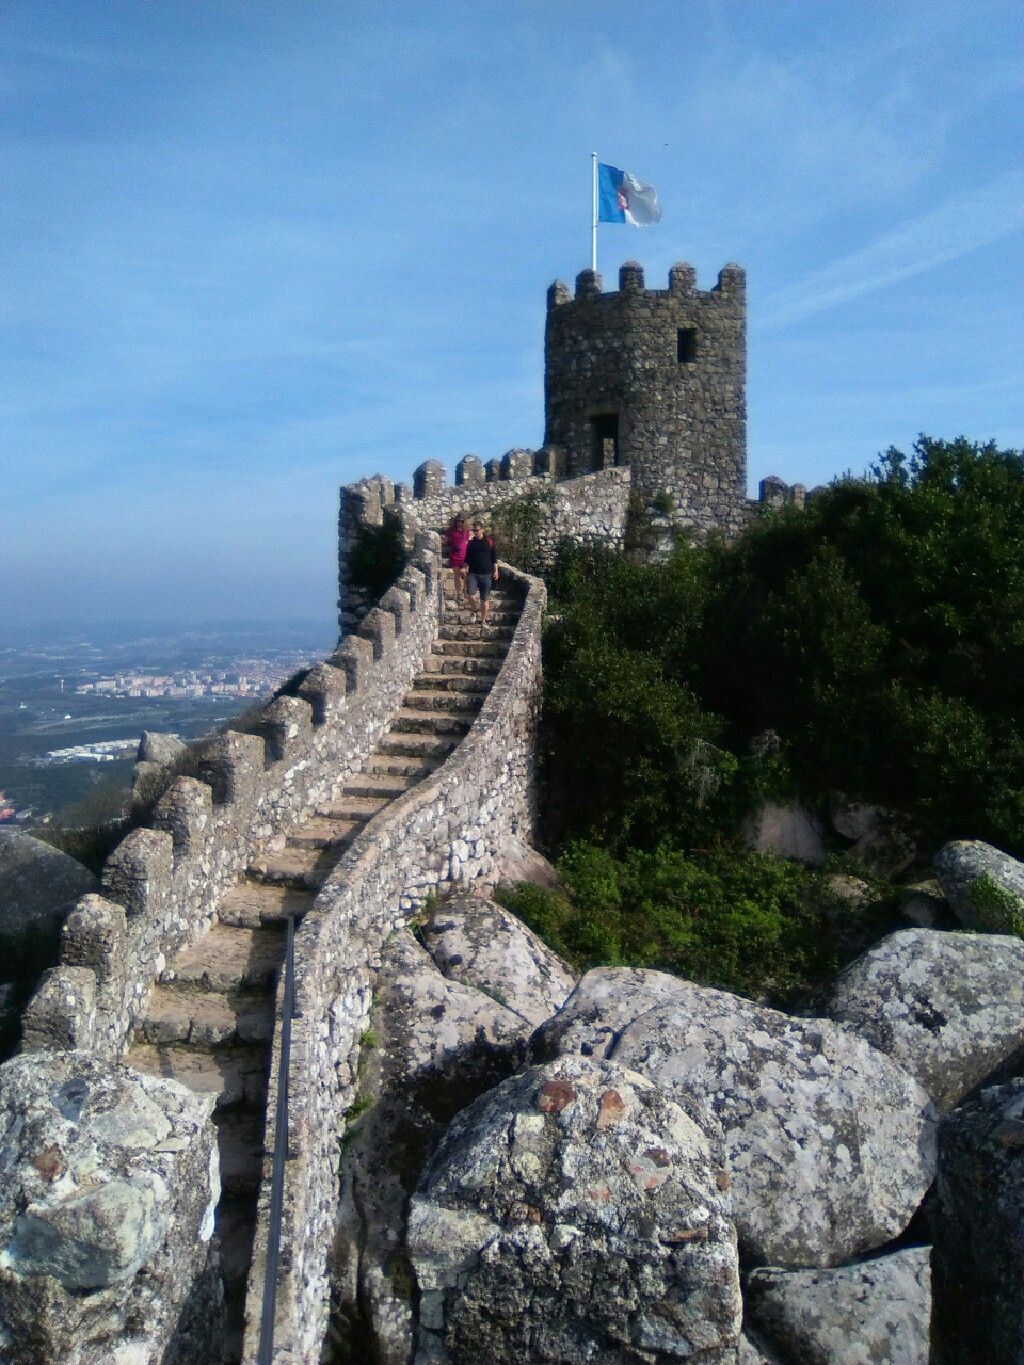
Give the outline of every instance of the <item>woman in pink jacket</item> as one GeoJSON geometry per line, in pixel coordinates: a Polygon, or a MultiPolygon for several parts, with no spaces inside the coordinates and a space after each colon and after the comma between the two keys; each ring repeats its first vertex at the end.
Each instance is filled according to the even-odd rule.
{"type": "Polygon", "coordinates": [[[466,575],[466,553],[469,537],[464,517],[458,514],[454,514],[444,538],[448,548],[450,565],[454,576],[456,600],[461,603],[465,589],[466,575]]]}

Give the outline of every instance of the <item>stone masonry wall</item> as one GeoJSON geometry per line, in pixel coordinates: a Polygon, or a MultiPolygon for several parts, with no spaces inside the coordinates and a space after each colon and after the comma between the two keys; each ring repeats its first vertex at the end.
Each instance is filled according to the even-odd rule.
{"type": "Polygon", "coordinates": [[[631,261],[620,269],[618,291],[602,292],[601,278],[588,269],[577,276],[575,299],[560,281],[549,288],[545,349],[546,442],[564,449],[569,474],[598,467],[612,459],[631,468],[633,483],[648,507],[659,494],[673,498],[677,524],[700,531],[719,530],[731,534],[743,529],[749,514],[746,492],[746,321],[745,272],[735,264],[724,267],[713,290],[697,290],[693,267],[680,263],[671,268],[668,291],[645,289],[643,267],[631,261]],[[602,448],[601,436],[612,419],[618,423],[615,449],[602,448]]]}
{"type": "MultiPolygon", "coordinates": [[[[293,1021],[288,1160],[282,1237],[274,1361],[279,1365],[317,1361],[328,1318],[330,1250],[337,1199],[338,1161],[346,1114],[356,1096],[359,1040],[368,1022],[373,980],[385,939],[443,883],[465,883],[493,876],[496,856],[505,837],[517,831],[528,835],[534,820],[534,757],[541,688],[541,620],[546,594],[542,583],[503,564],[503,581],[517,585],[525,601],[507,657],[470,731],[442,767],[371,820],[334,869],[296,935],[296,1017],[293,1021]]],[[[250,1329],[244,1359],[253,1360],[265,1268],[270,1180],[261,1188],[256,1243],[246,1316],[250,1329]]],[[[280,1057],[280,992],[268,1116],[275,1111],[280,1057]]],[[[267,1151],[273,1143],[272,1118],[268,1118],[267,1151]]]]}
{"type": "Polygon", "coordinates": [[[550,565],[561,538],[579,541],[594,539],[618,549],[624,542],[630,491],[630,470],[616,467],[563,479],[564,459],[560,451],[517,449],[485,465],[475,456],[465,456],[456,467],[454,485],[449,485],[443,464],[431,460],[416,468],[412,487],[378,476],[342,488],[339,528],[339,612],[342,632],[352,628],[366,610],[366,596],[349,583],[348,554],[359,527],[381,526],[390,518],[407,544],[419,526],[443,532],[455,513],[489,522],[494,511],[524,498],[535,498],[542,506],[538,545],[540,563],[550,565]]]}
{"type": "Polygon", "coordinates": [[[427,532],[415,537],[413,560],[396,583],[329,659],[312,669],[295,697],[279,697],[247,721],[248,734],[229,730],[203,751],[199,777],[179,776],[158,802],[149,827],[133,829],[109,856],[102,874],[102,894],[82,897],[64,925],[60,964],[45,975],[23,1020],[24,1049],[76,1048],[110,1060],[119,1056],[161,970],[180,949],[202,936],[214,918],[220,898],[246,866],[257,845],[280,840],[315,807],[336,795],[373,749],[431,648],[440,618],[442,576],[439,538],[427,532]]]}

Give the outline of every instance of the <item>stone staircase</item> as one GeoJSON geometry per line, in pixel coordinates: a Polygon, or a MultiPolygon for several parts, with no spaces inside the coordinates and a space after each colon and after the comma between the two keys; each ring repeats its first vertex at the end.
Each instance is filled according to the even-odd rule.
{"type": "Polygon", "coordinates": [[[138,1071],[175,1078],[197,1091],[214,1095],[223,1191],[217,1217],[229,1336],[227,1361],[240,1360],[245,1297],[256,1214],[257,1196],[263,1173],[266,1096],[274,1026],[277,977],[283,960],[286,921],[304,916],[332,867],[367,821],[441,765],[473,723],[507,652],[519,612],[518,602],[499,591],[492,594],[491,621],[482,628],[468,610],[454,603],[449,572],[441,627],[430,654],[377,747],[337,799],[321,807],[287,837],[282,848],[261,850],[221,902],[216,922],[202,940],[183,951],[164,969],[124,1060],[138,1071]]]}

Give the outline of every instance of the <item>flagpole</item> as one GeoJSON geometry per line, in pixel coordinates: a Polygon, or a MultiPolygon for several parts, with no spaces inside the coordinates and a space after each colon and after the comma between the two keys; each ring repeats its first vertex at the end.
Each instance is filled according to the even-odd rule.
{"type": "Polygon", "coordinates": [[[598,214],[598,197],[597,154],[592,152],[592,270],[596,276],[597,270],[597,236],[598,214]]]}

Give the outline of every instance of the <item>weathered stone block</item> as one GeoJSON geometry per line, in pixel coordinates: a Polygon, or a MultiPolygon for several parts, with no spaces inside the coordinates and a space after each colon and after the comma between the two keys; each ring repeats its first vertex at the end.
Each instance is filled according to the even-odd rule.
{"type": "Polygon", "coordinates": [[[345,707],[348,688],[347,674],[344,670],[321,661],[310,670],[299,689],[300,694],[299,703],[310,713],[304,720],[294,707],[290,724],[293,731],[287,748],[282,750],[281,757],[287,757],[299,754],[309,743],[309,724],[322,725],[336,718],[345,707]]]}
{"type": "Polygon", "coordinates": [[[200,857],[208,845],[212,830],[213,793],[209,784],[192,777],[180,776],[157,802],[152,821],[154,828],[171,834],[175,859],[200,857]]]}
{"type": "Polygon", "coordinates": [[[393,653],[395,638],[395,618],[391,613],[374,607],[364,618],[358,629],[357,634],[371,642],[374,661],[380,661],[393,653]]]}
{"type": "Polygon", "coordinates": [[[104,893],[111,899],[123,906],[127,917],[156,917],[166,905],[170,893],[173,870],[173,837],[165,831],[140,828],[130,832],[110,854],[103,870],[102,883],[104,893]]]}
{"type": "Polygon", "coordinates": [[[331,658],[331,662],[345,674],[347,682],[347,690],[349,694],[359,691],[366,686],[373,663],[373,648],[371,642],[359,635],[349,635],[339,646],[331,658]]]}
{"type": "Polygon", "coordinates": [[[200,763],[200,775],[212,789],[214,805],[250,801],[254,795],[259,778],[265,768],[265,744],[262,737],[229,731],[215,739],[203,753],[200,763]]]}
{"type": "Polygon", "coordinates": [[[0,1184],[0,1303],[4,1359],[15,1365],[77,1360],[119,1362],[220,1359],[222,1323],[210,1242],[219,1187],[216,1142],[209,1115],[212,1102],[169,1080],[139,1076],[129,1070],[72,1053],[15,1058],[0,1068],[0,1143],[5,1155],[5,1178],[0,1184]],[[200,1324],[204,1341],[194,1354],[178,1354],[174,1340],[200,1324]]]}
{"type": "Polygon", "coordinates": [[[125,910],[121,905],[96,894],[90,894],[80,899],[64,925],[61,949],[61,963],[70,967],[87,967],[93,970],[98,981],[102,983],[123,972],[127,935],[125,910]]]}
{"type": "Polygon", "coordinates": [[[91,1049],[95,1043],[97,977],[89,967],[62,966],[46,971],[27,1007],[22,1020],[22,1045],[25,1052],[45,1050],[91,1049]]]}
{"type": "Polygon", "coordinates": [[[380,600],[380,608],[392,614],[394,618],[395,636],[400,637],[407,626],[411,608],[410,600],[407,594],[396,584],[387,590],[380,600]]]}
{"type": "Polygon", "coordinates": [[[472,455],[466,455],[456,464],[455,481],[457,486],[472,487],[480,486],[485,482],[483,464],[479,457],[472,455]]]}
{"type": "Polygon", "coordinates": [[[414,493],[417,498],[434,496],[442,490],[447,480],[446,472],[443,464],[435,460],[428,460],[417,467],[414,473],[414,493]]]}
{"type": "MultiPolygon", "coordinates": [[[[315,709],[313,698],[319,678],[307,688],[311,675],[307,675],[300,687],[303,697],[280,696],[269,703],[252,723],[252,728],[265,742],[267,760],[273,763],[284,760],[305,748],[309,743],[315,709]]],[[[344,677],[341,682],[344,691],[344,677]]],[[[317,669],[326,667],[320,664],[317,669]]]]}

